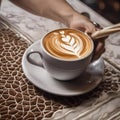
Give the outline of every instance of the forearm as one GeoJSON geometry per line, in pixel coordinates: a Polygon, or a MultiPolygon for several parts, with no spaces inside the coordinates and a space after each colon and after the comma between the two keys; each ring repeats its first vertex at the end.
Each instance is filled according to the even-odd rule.
{"type": "Polygon", "coordinates": [[[11,1],[17,5],[34,14],[45,17],[58,21],[59,21],[65,24],[69,24],[68,23],[70,19],[68,18],[72,17],[72,15],[77,11],[73,10],[73,8],[64,0],[9,0],[11,1]]]}

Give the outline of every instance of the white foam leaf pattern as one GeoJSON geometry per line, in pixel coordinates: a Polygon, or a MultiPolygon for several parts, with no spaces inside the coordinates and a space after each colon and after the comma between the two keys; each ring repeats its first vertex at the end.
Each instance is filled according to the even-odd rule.
{"type": "Polygon", "coordinates": [[[61,47],[66,50],[68,50],[66,52],[77,56],[80,57],[80,53],[82,49],[82,42],[78,41],[73,37],[70,36],[70,35],[66,35],[68,36],[62,37],[62,39],[63,43],[61,43],[61,47]]]}
{"type": "Polygon", "coordinates": [[[72,46],[75,42],[75,39],[72,37],[71,41],[70,39],[70,43],[72,46]]]}
{"type": "Polygon", "coordinates": [[[70,36],[67,35],[66,37],[62,37],[62,39],[64,42],[68,42],[69,44],[70,38],[71,40],[70,36]]]}
{"type": "Polygon", "coordinates": [[[61,35],[65,33],[64,31],[60,31],[60,33],[61,35]]]}

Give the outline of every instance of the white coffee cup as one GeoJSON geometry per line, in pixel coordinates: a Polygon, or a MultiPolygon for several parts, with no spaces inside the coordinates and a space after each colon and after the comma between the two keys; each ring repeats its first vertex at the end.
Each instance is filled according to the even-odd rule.
{"type": "Polygon", "coordinates": [[[32,64],[43,67],[53,78],[60,80],[70,80],[75,78],[79,76],[88,66],[91,62],[92,57],[94,49],[94,44],[92,39],[86,34],[78,30],[66,28],[62,28],[64,29],[58,29],[50,32],[43,37],[40,42],[40,51],[33,51],[29,53],[28,52],[27,59],[32,64]],[[40,60],[42,64],[37,64],[37,62],[32,60],[31,57],[32,54],[36,54],[35,53],[39,54],[41,58],[40,60]],[[82,39],[84,39],[84,42],[82,42],[82,39]],[[57,49],[59,50],[57,52],[56,48],[57,49]],[[57,40],[60,39],[60,41],[57,40]],[[55,49],[56,51],[54,52],[55,49]]]}

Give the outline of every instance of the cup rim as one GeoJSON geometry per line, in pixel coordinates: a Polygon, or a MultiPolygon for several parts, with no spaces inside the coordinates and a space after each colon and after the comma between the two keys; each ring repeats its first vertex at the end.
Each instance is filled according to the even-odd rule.
{"type": "Polygon", "coordinates": [[[58,28],[60,29],[56,29],[49,32],[45,35],[43,37],[41,40],[41,46],[43,51],[49,56],[60,61],[68,61],[69,62],[82,60],[86,58],[92,54],[94,50],[94,43],[91,37],[86,33],[77,29],[71,28],[58,28]],[[84,57],[73,59],[66,59],[57,57],[49,53],[45,48],[43,44],[44,38],[45,37],[52,32],[59,30],[65,30],[68,29],[80,32],[89,38],[90,42],[91,40],[92,47],[91,51],[86,55],[84,57]]]}

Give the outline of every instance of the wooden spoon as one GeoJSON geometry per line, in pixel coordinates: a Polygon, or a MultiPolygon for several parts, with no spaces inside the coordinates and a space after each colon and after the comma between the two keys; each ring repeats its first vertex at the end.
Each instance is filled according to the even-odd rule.
{"type": "Polygon", "coordinates": [[[100,38],[105,37],[116,32],[119,32],[120,30],[120,23],[114,25],[107,27],[106,27],[93,33],[91,36],[93,39],[97,39],[100,38]]]}

